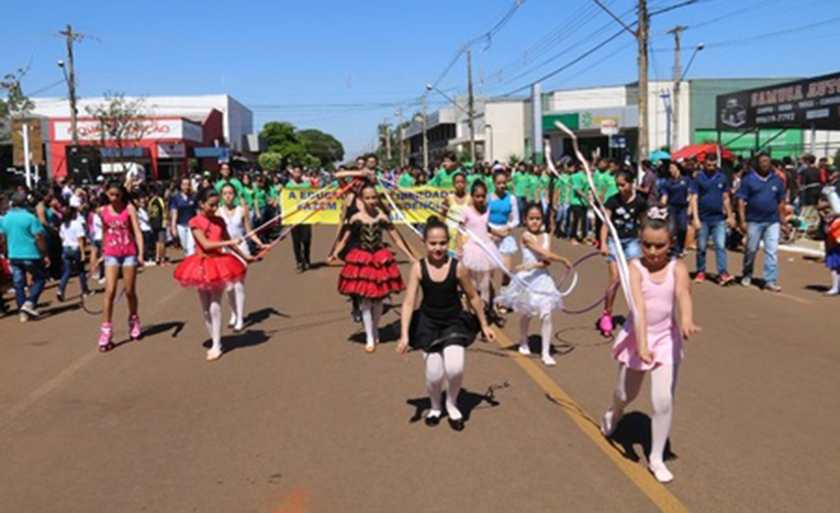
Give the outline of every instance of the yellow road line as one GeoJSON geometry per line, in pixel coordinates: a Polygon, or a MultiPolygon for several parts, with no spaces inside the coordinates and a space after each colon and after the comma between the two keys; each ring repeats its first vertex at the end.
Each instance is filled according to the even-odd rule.
{"type": "MultiPolygon", "coordinates": [[[[611,459],[621,471],[625,473],[635,485],[657,505],[662,512],[688,512],[687,508],[669,491],[652,477],[646,469],[629,460],[600,433],[599,424],[591,417],[547,374],[532,360],[521,355],[516,351],[509,351],[510,356],[551,398],[557,402],[587,437],[611,459]]],[[[509,338],[499,330],[496,330],[497,337],[496,341],[503,349],[513,345],[509,338]]]]}

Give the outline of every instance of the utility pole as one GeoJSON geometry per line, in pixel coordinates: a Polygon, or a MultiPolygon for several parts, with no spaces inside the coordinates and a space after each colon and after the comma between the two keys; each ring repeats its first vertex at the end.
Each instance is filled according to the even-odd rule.
{"type": "Polygon", "coordinates": [[[404,151],[403,136],[404,132],[403,123],[403,110],[401,105],[397,112],[399,125],[398,126],[399,150],[399,167],[404,167],[404,151]]]}
{"type": "Polygon", "coordinates": [[[77,102],[75,88],[75,75],[74,66],[73,45],[75,41],[81,41],[83,37],[81,34],[73,32],[70,24],[68,24],[66,30],[59,33],[66,37],[67,55],[67,75],[66,79],[68,87],[70,107],[71,123],[71,138],[73,146],[78,146],[79,143],[77,129],[77,102]]]}
{"type": "Polygon", "coordinates": [[[427,133],[427,104],[426,93],[424,93],[422,97],[422,135],[423,149],[423,162],[424,172],[428,171],[429,163],[428,138],[427,133]]]}
{"type": "Polygon", "coordinates": [[[390,119],[386,119],[385,131],[386,147],[387,162],[386,167],[390,167],[391,157],[392,159],[391,142],[391,134],[390,119]]]}
{"type": "Polygon", "coordinates": [[[475,131],[475,125],[474,120],[475,116],[473,86],[471,60],[471,52],[468,48],[466,52],[468,87],[468,109],[470,138],[470,153],[472,162],[475,166],[477,156],[476,154],[475,131]]]}
{"type": "Polygon", "coordinates": [[[673,113],[672,115],[673,125],[672,135],[673,139],[669,141],[672,152],[679,149],[679,129],[680,107],[680,91],[682,78],[680,62],[681,44],[681,32],[687,29],[687,26],[677,25],[667,33],[673,34],[675,39],[675,53],[674,76],[673,113]]]}
{"type": "Polygon", "coordinates": [[[647,7],[647,0],[639,0],[638,9],[638,17],[639,25],[637,38],[638,42],[639,103],[638,142],[638,162],[648,157],[649,151],[648,129],[649,125],[648,100],[648,49],[649,27],[649,19],[647,7]]]}

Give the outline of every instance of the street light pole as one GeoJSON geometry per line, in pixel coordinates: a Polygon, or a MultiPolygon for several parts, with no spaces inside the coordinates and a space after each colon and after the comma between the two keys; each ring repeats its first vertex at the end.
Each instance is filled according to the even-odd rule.
{"type": "Polygon", "coordinates": [[[472,75],[471,58],[471,52],[468,48],[466,52],[468,87],[468,109],[470,138],[470,153],[473,164],[475,164],[477,156],[476,153],[475,130],[475,125],[474,121],[475,117],[474,100],[472,75]]]}
{"type": "Polygon", "coordinates": [[[673,130],[671,131],[673,139],[669,138],[668,141],[671,147],[671,151],[677,151],[679,148],[679,138],[680,102],[680,92],[682,77],[680,66],[681,40],[681,33],[689,27],[678,25],[667,32],[673,34],[675,39],[674,87],[673,104],[673,112],[672,116],[673,124],[673,130]]]}
{"type": "Polygon", "coordinates": [[[399,166],[401,167],[405,166],[404,161],[403,126],[403,110],[401,105],[397,112],[399,123],[398,127],[399,149],[399,166]]]}
{"type": "Polygon", "coordinates": [[[423,135],[422,139],[423,143],[423,159],[424,171],[427,171],[429,166],[429,153],[428,148],[427,125],[427,104],[426,93],[424,93],[422,97],[422,129],[423,135]]]}

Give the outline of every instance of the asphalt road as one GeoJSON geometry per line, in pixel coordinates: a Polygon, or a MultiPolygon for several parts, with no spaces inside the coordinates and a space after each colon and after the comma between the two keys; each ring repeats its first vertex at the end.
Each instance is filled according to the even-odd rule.
{"type": "MultiPolygon", "coordinates": [[[[323,267],[295,275],[290,244],[285,242],[249,271],[246,332],[223,336],[228,352],[215,364],[204,361],[206,334],[195,292],[179,288],[167,268],[147,268],[138,281],[145,337],[102,356],[95,350],[100,320],[77,307],[77,283],[71,284],[69,303],[56,303],[54,285],[43,296],[46,319],[22,324],[12,315],[0,320],[0,512],[174,511],[228,512],[375,511],[682,511],[840,511],[840,443],[836,440],[840,408],[840,349],[835,326],[840,299],[822,297],[817,287],[829,281],[825,266],[785,253],[780,260],[782,294],[706,283],[695,288],[696,322],[704,328],[702,335],[688,342],[686,359],[681,369],[670,445],[675,483],[659,486],[644,468],[650,428],[647,384],[610,443],[599,436],[594,422],[610,402],[616,371],[607,342],[593,330],[598,313],[554,316],[558,366],[549,369],[510,350],[519,324],[512,313],[498,344],[477,342],[469,349],[461,405],[468,417],[466,431],[454,432],[444,423],[431,430],[420,420],[427,406],[421,354],[396,355],[397,309],[383,316],[385,343],[372,355],[364,354],[361,327],[350,320],[348,303],[335,291],[339,268],[323,267]]],[[[606,282],[604,265],[595,258],[582,266],[580,284],[566,302],[571,309],[596,300],[606,282]]],[[[332,228],[315,228],[314,260],[327,253],[332,228]]],[[[125,302],[117,306],[116,338],[127,340],[125,302]]],[[[555,250],[577,258],[590,249],[555,243],[555,250]]],[[[740,255],[731,255],[730,270],[740,270],[740,255]]]]}

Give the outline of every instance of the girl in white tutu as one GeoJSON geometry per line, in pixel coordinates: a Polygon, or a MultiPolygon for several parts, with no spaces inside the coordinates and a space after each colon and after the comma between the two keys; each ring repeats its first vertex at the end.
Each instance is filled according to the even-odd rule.
{"type": "Polygon", "coordinates": [[[518,279],[503,288],[495,300],[496,304],[521,313],[519,353],[530,356],[529,337],[529,328],[532,317],[539,316],[541,323],[542,345],[542,361],[549,367],[557,364],[550,354],[551,342],[553,335],[552,312],[563,308],[562,298],[547,267],[552,262],[560,262],[571,268],[571,263],[566,259],[550,251],[550,238],[544,231],[542,212],[540,204],[532,203],[525,209],[525,223],[527,231],[522,235],[522,264],[516,267],[518,279]],[[527,283],[527,289],[519,283],[527,283]]]}

